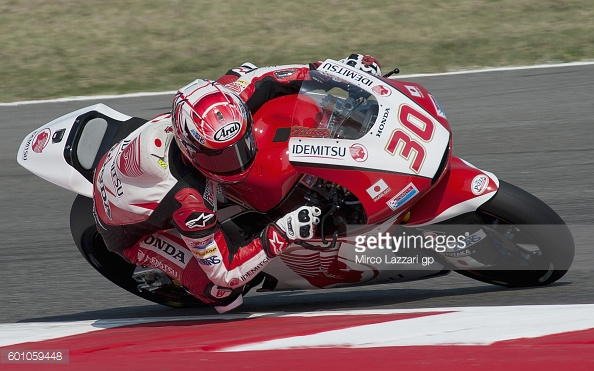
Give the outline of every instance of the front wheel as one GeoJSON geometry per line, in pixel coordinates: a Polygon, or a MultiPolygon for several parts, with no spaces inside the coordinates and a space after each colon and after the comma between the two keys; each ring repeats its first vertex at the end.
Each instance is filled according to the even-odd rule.
{"type": "MultiPolygon", "coordinates": [[[[560,216],[541,200],[527,192],[501,180],[499,189],[494,197],[479,208],[472,216],[474,220],[471,224],[480,224],[485,237],[479,244],[468,248],[475,254],[487,261],[487,268],[473,269],[455,269],[462,275],[484,282],[509,287],[524,287],[548,285],[563,277],[573,262],[575,249],[572,234],[560,216]]],[[[462,217],[468,225],[469,215],[462,217]]]]}

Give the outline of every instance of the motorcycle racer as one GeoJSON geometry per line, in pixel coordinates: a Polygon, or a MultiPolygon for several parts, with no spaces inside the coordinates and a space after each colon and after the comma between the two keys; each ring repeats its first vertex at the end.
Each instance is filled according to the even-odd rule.
{"type": "MultiPolygon", "coordinates": [[[[241,182],[249,175],[257,150],[252,131],[252,114],[266,102],[281,95],[297,93],[309,70],[317,68],[316,63],[308,65],[296,65],[260,68],[247,64],[232,70],[217,81],[198,79],[180,89],[175,96],[171,112],[157,117],[143,125],[111,148],[98,164],[94,180],[94,213],[98,230],[109,250],[118,254],[129,262],[146,269],[137,269],[137,276],[150,286],[167,283],[169,278],[203,302],[213,306],[222,313],[241,305],[243,287],[275,257],[280,255],[292,242],[311,239],[319,220],[320,208],[303,206],[266,225],[260,235],[239,246],[230,242],[217,219],[217,208],[220,185],[241,182]]],[[[379,64],[371,57],[352,55],[344,61],[362,69],[367,67],[379,74],[379,64]]]]}
{"type": "Polygon", "coordinates": [[[109,250],[117,253],[136,265],[157,268],[186,288],[196,297],[224,311],[241,304],[241,292],[243,285],[256,275],[270,260],[281,253],[292,241],[311,238],[320,213],[319,209],[304,206],[267,225],[261,235],[244,246],[231,246],[217,222],[217,182],[240,182],[249,172],[256,151],[251,130],[251,117],[235,94],[222,86],[207,80],[198,80],[182,88],[176,95],[172,112],[149,121],[112,148],[101,161],[96,171],[94,192],[95,212],[98,229],[109,250]]]}

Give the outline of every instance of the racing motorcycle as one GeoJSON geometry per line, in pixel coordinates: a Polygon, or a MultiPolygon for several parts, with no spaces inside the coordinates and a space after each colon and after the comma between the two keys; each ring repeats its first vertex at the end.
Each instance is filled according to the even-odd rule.
{"type": "MultiPolygon", "coordinates": [[[[258,235],[267,223],[304,204],[318,206],[323,212],[314,240],[293,244],[246,285],[245,292],[254,287],[265,291],[327,288],[401,282],[438,277],[454,271],[482,282],[509,287],[547,285],[560,279],[572,265],[574,254],[574,240],[564,221],[540,199],[452,155],[452,133],[445,114],[435,97],[420,84],[367,74],[333,60],[326,60],[303,84],[299,93],[274,99],[263,106],[254,116],[254,133],[258,149],[252,172],[244,182],[221,187],[217,197],[221,206],[217,212],[222,227],[234,244],[258,235]]],[[[74,242],[89,264],[115,284],[150,301],[174,307],[203,305],[178,284],[164,283],[136,273],[136,267],[107,250],[96,229],[92,211],[93,173],[101,157],[114,145],[125,145],[124,137],[148,121],[121,113],[103,104],[96,104],[59,117],[29,134],[22,142],[17,157],[19,164],[38,176],[78,194],[71,207],[70,226],[74,242]]],[[[160,250],[171,255],[176,249],[173,229],[148,238],[160,250]]]]}

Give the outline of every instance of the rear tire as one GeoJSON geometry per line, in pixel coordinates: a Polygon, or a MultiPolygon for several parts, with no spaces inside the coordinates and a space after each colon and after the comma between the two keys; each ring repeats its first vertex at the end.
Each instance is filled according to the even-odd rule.
{"type": "Polygon", "coordinates": [[[75,199],[71,208],[70,219],[70,225],[72,236],[79,250],[89,264],[110,281],[133,294],[155,303],[175,308],[190,307],[202,307],[206,305],[198,299],[186,292],[183,288],[172,285],[165,286],[154,291],[138,290],[138,283],[131,277],[136,265],[126,262],[123,258],[107,249],[101,236],[97,231],[92,211],[93,203],[92,199],[79,195],[75,199]]]}

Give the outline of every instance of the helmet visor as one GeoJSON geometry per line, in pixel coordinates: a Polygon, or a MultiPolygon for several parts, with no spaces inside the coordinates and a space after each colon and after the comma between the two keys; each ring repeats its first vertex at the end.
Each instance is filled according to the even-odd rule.
{"type": "Polygon", "coordinates": [[[247,132],[239,141],[224,148],[215,150],[209,149],[199,149],[192,145],[194,150],[192,154],[194,165],[207,171],[217,175],[225,175],[229,176],[239,174],[247,170],[254,160],[257,150],[251,128],[248,128],[247,132]]]}

